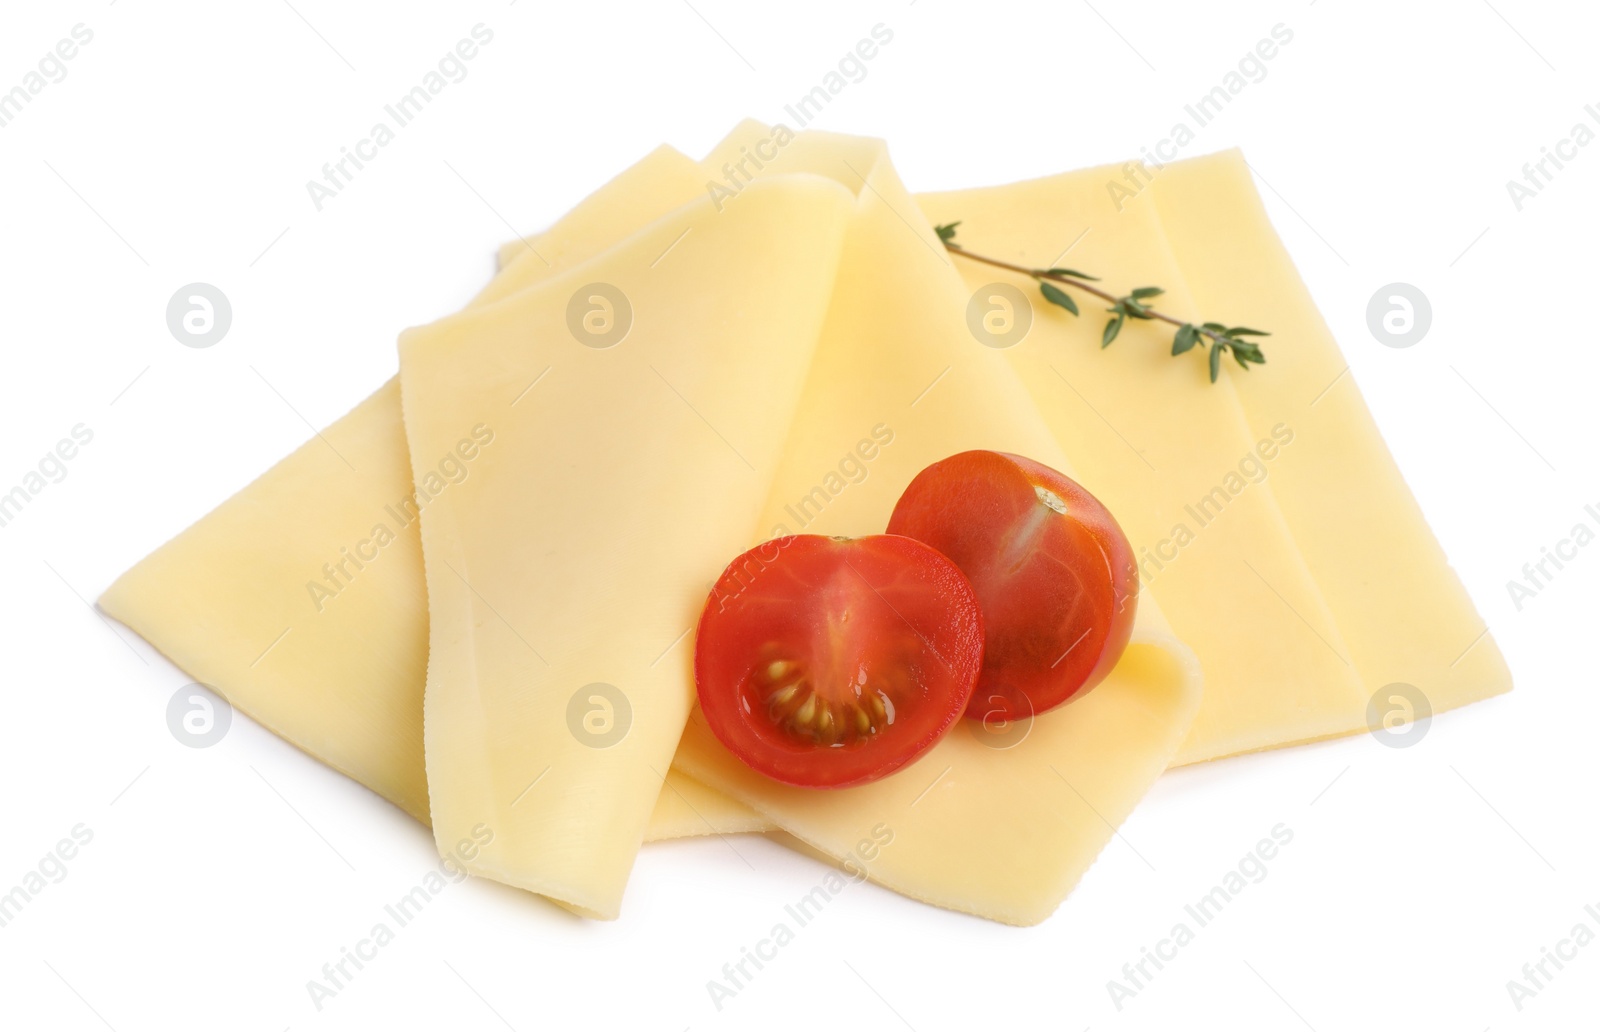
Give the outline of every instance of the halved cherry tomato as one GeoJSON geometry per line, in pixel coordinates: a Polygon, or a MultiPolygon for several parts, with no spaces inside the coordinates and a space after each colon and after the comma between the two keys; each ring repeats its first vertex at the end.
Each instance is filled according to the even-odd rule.
{"type": "Polygon", "coordinates": [[[986,643],[983,672],[966,715],[980,720],[1021,721],[1061,704],[1097,685],[1116,663],[1129,641],[1137,602],[1138,578],[1130,544],[1108,510],[1084,488],[1055,470],[1022,456],[989,451],[968,451],[931,465],[913,480],[895,507],[887,530],[927,542],[954,561],[974,585],[985,617],[986,643]]]}
{"type": "Polygon", "coordinates": [[[984,636],[977,596],[960,569],[934,549],[910,538],[881,535],[856,539],[795,535],[772,540],[740,556],[724,572],[713,589],[697,629],[694,664],[699,705],[711,729],[734,755],[757,771],[780,782],[801,787],[842,788],[877,780],[917,758],[945,734],[966,708],[981,668],[984,636]]]}

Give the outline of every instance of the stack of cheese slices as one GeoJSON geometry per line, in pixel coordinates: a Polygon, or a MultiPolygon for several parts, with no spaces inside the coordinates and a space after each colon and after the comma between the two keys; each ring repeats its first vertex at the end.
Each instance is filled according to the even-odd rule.
{"type": "Polygon", "coordinates": [[[880,141],[743,124],[700,163],[664,147],[613,179],[547,232],[507,246],[499,275],[464,311],[401,337],[399,377],[116,581],[100,605],[255,720],[431,825],[443,853],[483,824],[494,836],[466,866],[592,917],[615,918],[641,842],[694,834],[774,831],[908,896],[1012,924],[1034,924],[1052,913],[1155,780],[1168,767],[1366,730],[1372,696],[1394,682],[1418,686],[1435,712],[1508,690],[1510,675],[1388,454],[1339,352],[1271,228],[1240,155],[1229,152],[1165,166],[1135,198],[1112,201],[1104,168],[1002,187],[916,197],[905,191],[880,141]],[[729,756],[693,710],[692,629],[712,581],[735,554],[776,533],[875,534],[912,476],[935,460],[977,447],[1024,454],[1072,475],[1111,508],[1134,547],[1145,583],[1132,643],[1109,679],[1083,697],[1004,737],[960,726],[906,770],[854,790],[808,791],[767,781],[729,756]],[[947,254],[932,227],[955,219],[970,250],[1032,267],[1050,267],[1074,240],[1070,263],[1117,285],[1162,284],[1164,309],[1270,328],[1269,364],[1207,382],[1203,360],[1173,356],[1156,323],[1133,323],[1104,351],[1098,320],[1035,304],[1026,338],[1012,347],[988,347],[968,328],[969,299],[999,280],[1036,297],[1031,281],[947,254]],[[331,600],[308,588],[332,556],[375,538],[331,600]],[[597,739],[574,721],[574,702],[600,696],[618,733],[597,739]],[[735,195],[707,188],[739,161],[753,176],[735,195]],[[871,459],[839,467],[867,441],[871,459]]]}

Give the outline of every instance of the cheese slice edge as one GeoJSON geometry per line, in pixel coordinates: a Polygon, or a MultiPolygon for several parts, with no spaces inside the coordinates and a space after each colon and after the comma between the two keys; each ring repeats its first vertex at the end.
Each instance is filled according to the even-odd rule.
{"type": "Polygon", "coordinates": [[[421,518],[430,618],[424,737],[434,832],[442,846],[486,823],[496,835],[468,864],[470,871],[550,896],[584,913],[613,918],[682,729],[692,693],[683,639],[705,597],[701,575],[741,549],[751,531],[792,415],[832,283],[849,194],[837,184],[810,175],[758,183],[725,212],[700,197],[590,261],[519,292],[401,337],[402,405],[416,484],[432,497],[421,518]],[[596,345],[573,324],[573,312],[599,303],[619,335],[596,345]],[[439,478],[451,453],[476,457],[469,476],[439,478]]]}

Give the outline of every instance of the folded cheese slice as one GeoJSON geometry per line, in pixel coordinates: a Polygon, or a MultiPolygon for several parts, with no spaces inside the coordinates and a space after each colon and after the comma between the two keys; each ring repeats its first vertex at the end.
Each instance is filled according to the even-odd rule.
{"type": "MultiPolygon", "coordinates": [[[[212,512],[118,578],[99,601],[102,609],[140,634],[197,680],[206,683],[261,724],[425,822],[429,819],[422,744],[422,705],[427,653],[427,615],[418,514],[428,499],[414,492],[396,378],[212,512]]],[[[664,146],[601,188],[545,233],[507,249],[527,260],[496,283],[523,286],[586,260],[704,189],[698,164],[664,146]]],[[[750,810],[704,790],[672,774],[647,831],[648,839],[757,829],[760,823],[750,810]]]]}
{"type": "Polygon", "coordinates": [[[1033,282],[971,261],[957,262],[969,290],[1000,280],[1034,298],[1031,333],[1005,352],[1059,441],[1119,519],[1139,555],[1144,588],[1159,599],[1178,635],[1194,647],[1207,674],[1207,698],[1177,762],[1183,763],[1365,730],[1372,696],[1397,682],[1414,685],[1435,712],[1509,689],[1509,672],[1416,506],[1346,370],[1344,361],[1266,218],[1242,158],[1233,152],[1168,165],[1136,196],[1114,195],[1107,183],[1126,185],[1123,167],[1091,169],[1019,184],[921,197],[921,209],[934,223],[960,219],[959,240],[975,252],[1036,267],[1064,264],[1093,271],[1117,290],[1152,283],[1167,288],[1157,303],[1165,311],[1268,328],[1267,363],[1244,373],[1228,360],[1219,383],[1209,386],[1202,353],[1170,357],[1171,326],[1132,321],[1108,350],[1099,346],[1103,306],[1085,299],[1080,318],[1043,302],[1033,282]]]}
{"type": "MultiPolygon", "coordinates": [[[[101,607],[152,643],[195,679],[214,687],[235,707],[331,767],[353,778],[425,824],[430,820],[422,747],[422,688],[426,660],[427,620],[420,541],[400,420],[398,381],[393,381],[118,580],[100,600],[101,607]],[[322,566],[343,567],[331,587],[322,566]]],[[[670,771],[646,831],[646,840],[766,830],[767,823],[750,809],[670,771]]]]}
{"type": "Polygon", "coordinates": [[[401,336],[403,411],[415,482],[433,497],[421,518],[430,617],[424,747],[435,836],[445,844],[486,823],[497,835],[468,865],[473,872],[552,897],[583,913],[613,918],[687,715],[692,694],[686,639],[705,597],[709,576],[749,541],[792,419],[833,283],[852,195],[837,183],[817,176],[788,176],[755,183],[724,211],[703,195],[590,261],[519,292],[401,336]]]}
{"type": "MultiPolygon", "coordinates": [[[[1199,705],[1201,682],[1193,656],[1168,630],[1157,606],[1147,598],[1140,605],[1132,644],[1109,678],[1087,696],[1022,726],[991,730],[965,721],[914,765],[881,782],[825,793],[785,787],[761,777],[730,756],[696,715],[685,735],[675,764],[697,779],[749,805],[795,837],[838,860],[854,862],[875,881],[918,899],[1009,923],[1032,924],[1051,914],[1173,757],[1199,705]]],[[[1074,470],[1003,354],[978,344],[964,322],[968,291],[892,169],[882,142],[806,132],[787,144],[763,173],[802,171],[834,177],[857,192],[843,259],[823,333],[761,527],[767,533],[863,534],[880,531],[904,486],[925,466],[962,449],[987,448],[1023,453],[1072,474],[1074,470]]],[[[719,168],[725,155],[756,151],[763,129],[746,124],[705,162],[719,168]]]]}

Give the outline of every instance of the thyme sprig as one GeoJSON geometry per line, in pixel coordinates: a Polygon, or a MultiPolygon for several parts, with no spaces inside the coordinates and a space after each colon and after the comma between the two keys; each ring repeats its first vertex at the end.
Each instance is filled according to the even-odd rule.
{"type": "Polygon", "coordinates": [[[1026,275],[1037,281],[1046,300],[1077,316],[1081,312],[1076,300],[1060,286],[1070,287],[1110,303],[1106,310],[1110,315],[1101,334],[1101,345],[1103,349],[1113,342],[1129,319],[1160,321],[1176,327],[1170,353],[1176,357],[1204,344],[1208,359],[1210,381],[1216,383],[1223,354],[1231,353],[1240,367],[1248,371],[1251,363],[1264,364],[1266,360],[1258,344],[1244,338],[1271,336],[1266,332],[1243,326],[1230,327],[1218,322],[1192,323],[1166,314],[1149,305],[1150,300],[1165,293],[1162,287],[1142,286],[1120,296],[1093,285],[1099,278],[1071,268],[1031,268],[973,253],[954,241],[959,221],[934,227],[938,237],[948,251],[974,261],[1026,275]]]}

